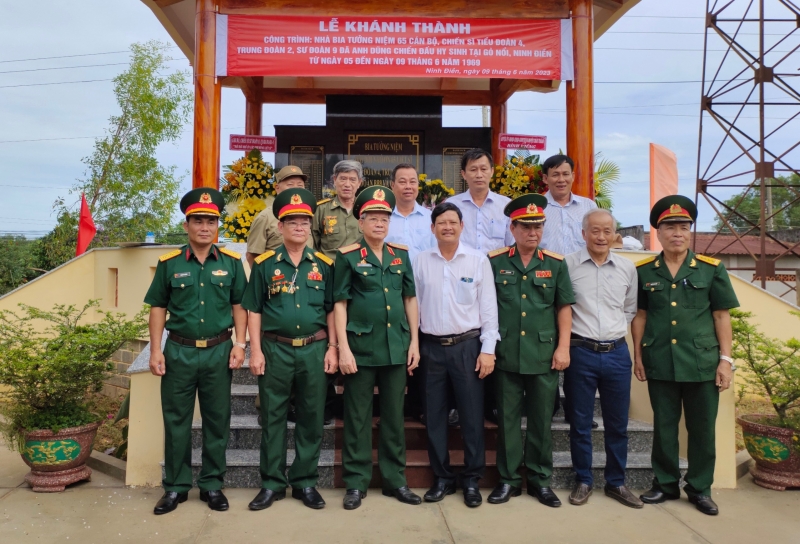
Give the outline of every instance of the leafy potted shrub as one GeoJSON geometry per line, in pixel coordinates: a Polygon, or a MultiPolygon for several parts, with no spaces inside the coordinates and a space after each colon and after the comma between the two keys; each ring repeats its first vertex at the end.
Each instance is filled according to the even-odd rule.
{"type": "Polygon", "coordinates": [[[144,310],[128,321],[124,315],[97,310],[98,301],[90,301],[81,310],[73,306],[55,305],[51,312],[20,304],[21,312],[0,311],[0,384],[7,387],[0,394],[0,412],[4,417],[0,430],[9,448],[16,448],[32,470],[25,478],[34,491],[50,492],[63,491],[66,485],[91,477],[91,471],[84,463],[91,453],[94,438],[102,417],[92,412],[92,396],[101,389],[104,380],[112,365],[107,361],[123,342],[142,337],[147,329],[144,310]],[[99,313],[97,322],[85,323],[90,309],[99,313]]]}
{"type": "MultiPolygon", "coordinates": [[[[765,395],[773,406],[775,413],[743,415],[736,419],[742,427],[744,441],[748,451],[756,464],[750,470],[756,484],[771,489],[784,490],[788,487],[800,487],[800,340],[793,338],[786,342],[766,336],[749,322],[750,313],[732,310],[733,340],[733,357],[741,361],[744,379],[753,391],[765,395]]],[[[800,313],[791,312],[799,317],[800,313]]]]}

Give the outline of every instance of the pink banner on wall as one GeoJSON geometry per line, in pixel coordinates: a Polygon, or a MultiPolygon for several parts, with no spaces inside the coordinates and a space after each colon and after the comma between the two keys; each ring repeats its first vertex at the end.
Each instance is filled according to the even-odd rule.
{"type": "MultiPolygon", "coordinates": [[[[678,181],[677,158],[674,152],[663,146],[650,142],[650,210],[657,201],[666,196],[678,194],[678,181]]],[[[651,227],[650,236],[650,251],[661,251],[662,247],[657,238],[655,229],[651,227]]]]}

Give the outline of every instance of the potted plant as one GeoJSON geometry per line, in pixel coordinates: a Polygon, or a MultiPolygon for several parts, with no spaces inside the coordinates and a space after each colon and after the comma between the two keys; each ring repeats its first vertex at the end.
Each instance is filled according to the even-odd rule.
{"type": "Polygon", "coordinates": [[[147,329],[144,310],[128,321],[124,315],[97,310],[98,302],[93,300],[80,309],[74,306],[55,305],[52,311],[45,311],[22,304],[20,314],[6,310],[0,311],[0,385],[7,386],[0,394],[0,412],[4,417],[0,424],[0,430],[9,448],[16,448],[31,469],[25,479],[35,491],[50,492],[63,491],[66,485],[91,477],[91,471],[84,463],[91,453],[94,438],[102,416],[92,412],[92,396],[101,389],[104,379],[113,366],[107,361],[123,342],[142,337],[147,329]],[[85,322],[91,309],[97,311],[98,319],[90,323],[85,322]]]}
{"type": "MultiPolygon", "coordinates": [[[[788,487],[800,487],[800,340],[793,338],[785,342],[765,335],[749,322],[750,313],[732,310],[733,342],[733,357],[742,362],[743,378],[753,390],[766,396],[772,405],[775,413],[742,415],[736,419],[742,427],[744,442],[755,464],[750,470],[756,484],[771,489],[784,490],[788,487]]],[[[791,312],[799,317],[800,312],[791,312]]]]}

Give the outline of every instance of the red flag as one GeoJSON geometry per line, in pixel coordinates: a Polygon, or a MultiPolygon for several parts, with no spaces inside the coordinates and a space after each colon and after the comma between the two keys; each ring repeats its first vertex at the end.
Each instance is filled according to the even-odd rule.
{"type": "Polygon", "coordinates": [[[95,224],[94,224],[90,210],[84,194],[82,194],[81,206],[78,230],[76,253],[76,257],[84,253],[93,239],[97,231],[95,224]]]}

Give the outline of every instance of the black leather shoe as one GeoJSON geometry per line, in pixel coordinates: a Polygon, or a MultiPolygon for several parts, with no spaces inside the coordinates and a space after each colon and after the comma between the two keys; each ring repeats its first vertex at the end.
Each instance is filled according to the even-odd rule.
{"type": "Polygon", "coordinates": [[[407,486],[403,486],[393,490],[383,490],[382,493],[385,496],[395,497],[399,501],[406,504],[415,505],[421,504],[422,500],[419,496],[414,493],[407,486]]]}
{"type": "Polygon", "coordinates": [[[367,492],[362,492],[356,489],[348,489],[343,499],[343,505],[345,510],[353,510],[359,508],[361,505],[361,501],[367,494],[367,492]]]}
{"type": "Polygon", "coordinates": [[[659,504],[669,500],[678,500],[680,496],[677,496],[665,493],[660,490],[655,488],[651,488],[651,489],[641,494],[639,498],[645,503],[650,504],[659,504]]]}
{"type": "Polygon", "coordinates": [[[174,511],[178,506],[178,504],[185,502],[188,498],[188,492],[181,493],[168,491],[167,490],[158,502],[154,509],[154,515],[161,515],[174,511]]]}
{"type": "Polygon", "coordinates": [[[285,490],[278,492],[268,489],[262,488],[254,499],[249,503],[248,508],[251,510],[256,511],[265,509],[271,506],[275,501],[284,499],[286,495],[285,490]]]}
{"type": "Polygon", "coordinates": [[[459,427],[460,423],[459,413],[457,409],[450,409],[448,416],[448,425],[451,427],[459,427]]]}
{"type": "Polygon", "coordinates": [[[454,484],[445,482],[441,480],[437,480],[434,484],[424,495],[424,500],[427,502],[439,502],[446,496],[455,493],[456,489],[454,484]]]}
{"type": "Polygon", "coordinates": [[[467,487],[463,489],[464,498],[464,502],[467,506],[472,508],[480,506],[482,503],[482,497],[480,493],[478,488],[474,487],[467,487]]]}
{"type": "Polygon", "coordinates": [[[528,486],[527,491],[528,494],[538,499],[539,502],[549,507],[560,507],[562,504],[550,487],[538,487],[528,486]]]}
{"type": "Polygon", "coordinates": [[[209,508],[215,511],[226,511],[230,507],[227,499],[221,490],[214,490],[204,491],[200,490],[200,499],[208,504],[209,508]]]}
{"type": "Polygon", "coordinates": [[[689,502],[695,505],[697,509],[704,514],[714,516],[719,514],[719,510],[717,505],[711,498],[710,496],[700,495],[696,495],[694,496],[689,496],[689,502]]]}
{"type": "Polygon", "coordinates": [[[314,487],[307,487],[302,489],[296,488],[292,488],[292,497],[302,501],[305,506],[314,509],[322,509],[326,504],[324,500],[314,487]]]}
{"type": "Polygon", "coordinates": [[[487,499],[490,504],[499,504],[508,502],[511,497],[517,497],[521,495],[521,488],[501,483],[496,486],[487,499]]]}
{"type": "Polygon", "coordinates": [[[600,428],[599,427],[599,423],[593,419],[591,424],[591,428],[594,429],[600,428]]]}
{"type": "Polygon", "coordinates": [[[485,419],[495,424],[499,424],[498,412],[499,411],[495,408],[491,410],[487,410],[485,413],[485,419]]]}

